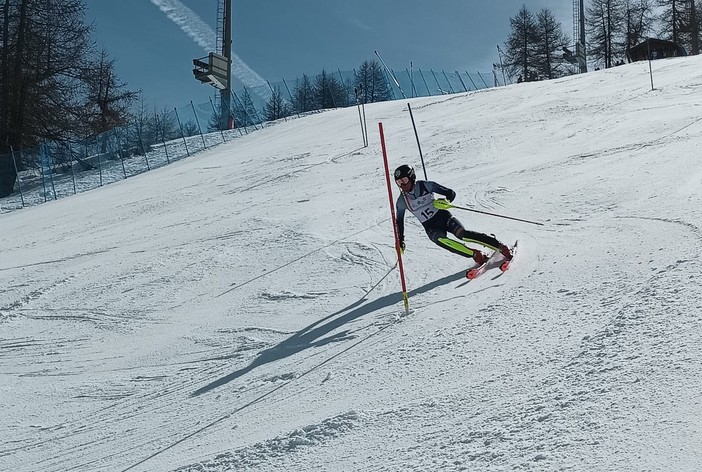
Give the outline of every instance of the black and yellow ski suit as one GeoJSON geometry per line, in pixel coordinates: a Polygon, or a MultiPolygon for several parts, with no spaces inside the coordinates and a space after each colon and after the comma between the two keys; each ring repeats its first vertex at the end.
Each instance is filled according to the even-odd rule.
{"type": "Polygon", "coordinates": [[[475,250],[459,242],[447,237],[447,232],[454,234],[459,240],[470,243],[477,243],[493,251],[500,250],[504,245],[493,236],[481,233],[465,230],[464,226],[447,210],[434,208],[434,193],[441,195],[452,201],[456,195],[454,191],[435,182],[418,180],[410,191],[401,193],[396,202],[396,220],[400,242],[404,248],[404,219],[405,211],[408,210],[414,214],[423,226],[429,238],[435,243],[445,249],[468,258],[474,258],[475,250]]]}

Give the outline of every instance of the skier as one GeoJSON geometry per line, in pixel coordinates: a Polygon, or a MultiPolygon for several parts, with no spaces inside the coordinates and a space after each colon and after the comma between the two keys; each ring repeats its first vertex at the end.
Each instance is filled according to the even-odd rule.
{"type": "Polygon", "coordinates": [[[479,244],[494,251],[500,251],[506,261],[512,260],[512,253],[509,247],[499,241],[493,236],[466,230],[460,222],[447,210],[434,208],[434,193],[445,196],[450,203],[456,196],[456,192],[433,181],[417,181],[414,168],[408,165],[401,165],[394,171],[394,178],[401,191],[396,203],[396,221],[401,250],[405,250],[404,235],[404,215],[406,210],[410,211],[416,216],[423,226],[429,238],[439,246],[452,252],[472,259],[479,265],[485,264],[488,257],[479,250],[470,248],[459,242],[447,237],[447,232],[451,232],[460,240],[467,242],[479,244]]]}

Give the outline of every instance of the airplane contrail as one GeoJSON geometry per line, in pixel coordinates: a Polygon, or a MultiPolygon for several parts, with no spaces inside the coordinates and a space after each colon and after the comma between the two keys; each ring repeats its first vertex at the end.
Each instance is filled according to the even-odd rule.
{"type": "MultiPolygon", "coordinates": [[[[216,43],[216,34],[211,27],[207,24],[194,12],[178,0],[150,0],[157,7],[184,32],[208,53],[215,51],[216,43]]],[[[256,87],[268,84],[265,80],[246,64],[234,53],[232,53],[232,74],[237,78],[245,85],[251,87],[256,87]]]]}

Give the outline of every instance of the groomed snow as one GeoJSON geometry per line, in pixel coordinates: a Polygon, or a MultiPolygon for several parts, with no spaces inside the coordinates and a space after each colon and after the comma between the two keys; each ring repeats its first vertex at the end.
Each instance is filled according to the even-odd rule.
{"type": "Polygon", "coordinates": [[[72,197],[0,215],[0,469],[14,472],[173,471],[702,471],[702,295],[700,262],[702,203],[702,57],[653,61],[654,91],[644,62],[567,78],[455,95],[366,105],[370,146],[363,148],[356,107],[281,122],[163,168],[72,197]],[[491,233],[507,243],[519,239],[519,255],[508,273],[493,270],[470,283],[463,277],[469,261],[436,247],[408,214],[405,263],[411,314],[404,314],[377,124],[383,122],[391,167],[410,162],[424,175],[406,103],[411,102],[429,178],[456,189],[458,205],[545,223],[539,226],[458,210],[453,213],[470,229],[491,233]]]}

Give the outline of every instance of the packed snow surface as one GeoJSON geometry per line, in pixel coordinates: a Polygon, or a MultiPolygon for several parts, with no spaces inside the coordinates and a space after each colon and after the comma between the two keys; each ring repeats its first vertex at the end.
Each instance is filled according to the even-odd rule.
{"type": "Polygon", "coordinates": [[[365,105],[369,144],[364,148],[356,106],[282,121],[173,164],[91,191],[0,216],[0,470],[17,472],[172,471],[702,471],[702,295],[700,257],[702,245],[702,57],[653,61],[653,90],[646,62],[571,77],[460,94],[365,105]],[[408,213],[404,262],[410,313],[405,315],[378,128],[382,123],[391,170],[403,162],[458,193],[457,205],[543,223],[535,225],[462,210],[452,211],[468,229],[494,234],[507,244],[519,240],[519,254],[508,272],[493,270],[468,283],[463,274],[471,262],[434,245],[408,213]],[[424,171],[406,104],[411,103],[425,166],[424,171]]]}

